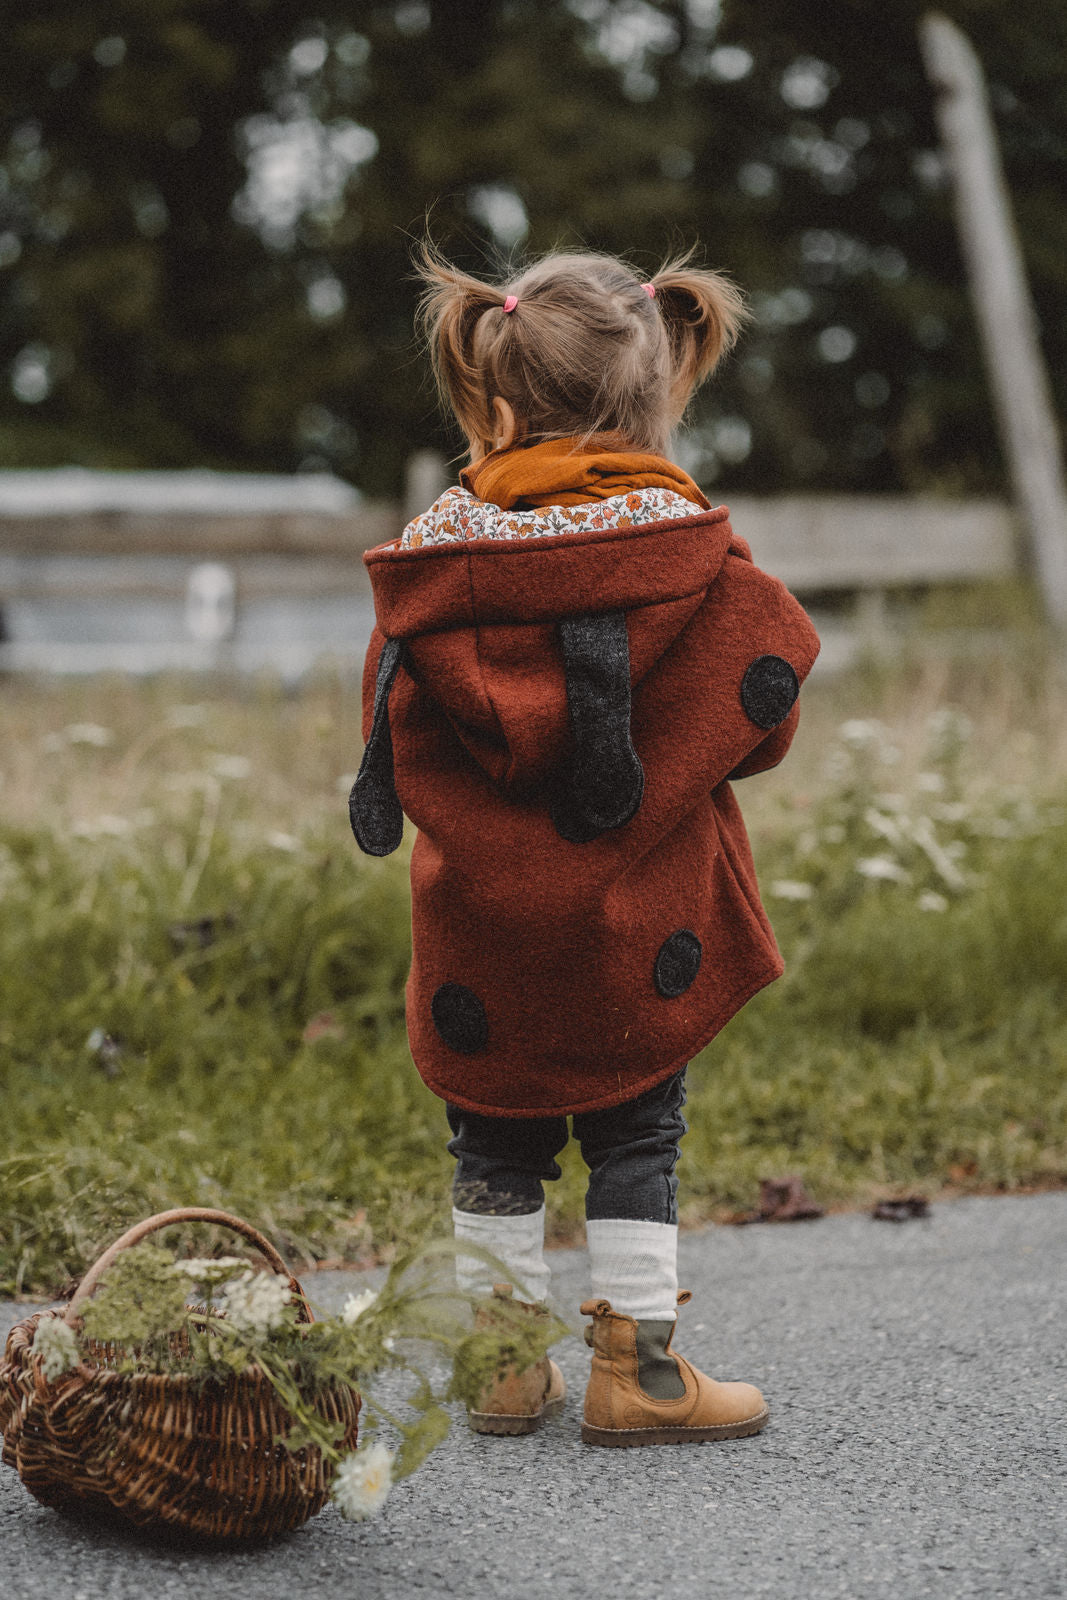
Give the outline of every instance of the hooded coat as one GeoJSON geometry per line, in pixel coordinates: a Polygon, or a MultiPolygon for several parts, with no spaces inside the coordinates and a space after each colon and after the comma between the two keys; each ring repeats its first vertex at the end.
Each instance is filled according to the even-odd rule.
{"type": "Polygon", "coordinates": [[[760,901],[747,834],[729,781],[777,765],[794,737],[799,687],[818,653],[818,639],[803,610],[779,581],[757,569],[725,510],[694,507],[642,526],[606,525],[518,538],[470,538],[407,549],[397,542],[366,553],[377,618],[364,675],[364,758],[350,802],[353,827],[362,849],[380,855],[398,847],[405,812],[418,829],[411,859],[413,960],[406,993],[409,1040],[418,1070],[430,1089],[463,1109],[510,1118],[586,1112],[631,1100],[683,1067],[758,990],[782,973],[782,961],[760,901]]]}

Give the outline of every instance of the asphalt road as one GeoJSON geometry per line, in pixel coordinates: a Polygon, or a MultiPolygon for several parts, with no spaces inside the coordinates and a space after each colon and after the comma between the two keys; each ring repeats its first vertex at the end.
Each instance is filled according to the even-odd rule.
{"type": "MultiPolygon", "coordinates": [[[[572,1391],[565,1415],[526,1440],[475,1437],[461,1424],[416,1476],[397,1486],[375,1523],[348,1525],[330,1508],[286,1541],[250,1553],[177,1553],[57,1515],[32,1501],[11,1469],[0,1469],[0,1595],[5,1600],[152,1600],[209,1595],[210,1600],[290,1600],[302,1593],[357,1600],[458,1595],[468,1600],[566,1600],[610,1594],[625,1600],[773,1596],[775,1600],[1036,1599],[1067,1595],[1067,1194],[971,1200],[939,1205],[929,1221],[889,1224],[850,1214],[810,1223],[704,1230],[681,1239],[682,1281],[695,1295],[680,1324],[678,1347],[716,1376],[749,1378],[765,1388],[773,1418],[761,1437],[718,1444],[613,1451],[581,1445],[578,1425],[588,1352],[575,1337],[556,1351],[572,1391]]],[[[572,1316],[585,1292],[584,1257],[569,1250],[553,1257],[560,1308],[572,1316]]],[[[323,1304],[337,1303],[353,1284],[346,1274],[323,1274],[304,1285],[323,1304]]],[[[23,1313],[0,1305],[0,1328],[23,1313]]]]}

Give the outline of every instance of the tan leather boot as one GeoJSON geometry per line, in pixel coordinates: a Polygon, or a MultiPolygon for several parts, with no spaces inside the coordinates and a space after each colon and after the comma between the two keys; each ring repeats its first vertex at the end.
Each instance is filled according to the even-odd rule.
{"type": "MultiPolygon", "coordinates": [[[[717,1383],[670,1350],[675,1323],[641,1321],[614,1311],[607,1299],[584,1301],[580,1311],[594,1319],[585,1336],[593,1351],[592,1369],[585,1400],[582,1440],[591,1444],[622,1447],[720,1440],[750,1435],[761,1431],[770,1414],[759,1390],[748,1383],[717,1383]]],[[[690,1293],[678,1294],[678,1305],[689,1303],[690,1293]]]]}
{"type": "MultiPolygon", "coordinates": [[[[483,1434],[520,1435],[537,1431],[546,1420],[559,1414],[563,1408],[566,1390],[564,1378],[558,1366],[547,1355],[520,1372],[513,1366],[503,1368],[498,1376],[479,1396],[475,1407],[468,1407],[468,1422],[473,1430],[483,1434]]],[[[511,1284],[493,1286],[492,1298],[479,1306],[475,1314],[475,1328],[495,1330],[506,1326],[500,1311],[501,1302],[530,1316],[547,1318],[550,1314],[545,1306],[513,1300],[511,1284]]]]}

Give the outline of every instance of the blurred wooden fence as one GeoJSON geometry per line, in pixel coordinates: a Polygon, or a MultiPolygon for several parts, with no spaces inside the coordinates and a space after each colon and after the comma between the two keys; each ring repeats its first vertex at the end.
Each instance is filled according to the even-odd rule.
{"type": "MultiPolygon", "coordinates": [[[[80,670],[103,666],[234,666],[272,659],[267,637],[243,664],[233,645],[276,622],[283,607],[303,606],[310,638],[289,651],[297,676],[314,658],[316,648],[354,658],[362,652],[370,624],[369,586],[361,556],[366,549],[398,536],[407,517],[430,502],[446,481],[444,463],[427,453],[414,457],[403,503],[368,501],[327,475],[288,478],[198,473],[193,474],[0,473],[0,614],[5,620],[0,665],[80,670]],[[118,620],[135,605],[155,606],[159,630],[172,635],[141,640],[140,653],[103,638],[78,645],[60,636],[75,607],[105,606],[118,620]],[[316,637],[316,607],[339,607],[336,638],[316,637]],[[34,638],[19,637],[19,616],[34,619],[34,638]]],[[[1014,516],[1008,506],[991,500],[953,501],[922,497],[731,496],[731,518],[761,566],[781,577],[802,599],[851,592],[857,596],[859,618],[869,624],[891,590],[1001,578],[1019,569],[1020,555],[1014,516]]]]}

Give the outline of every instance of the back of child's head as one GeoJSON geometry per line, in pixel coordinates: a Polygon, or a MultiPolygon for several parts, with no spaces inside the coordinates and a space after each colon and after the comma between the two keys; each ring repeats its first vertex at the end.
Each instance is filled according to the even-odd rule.
{"type": "Polygon", "coordinates": [[[690,266],[688,255],[670,261],[646,282],[627,262],[599,253],[554,253],[540,259],[504,284],[489,284],[450,265],[432,246],[422,246],[417,269],[425,285],[419,319],[428,344],[442,396],[470,441],[487,445],[493,436],[492,401],[497,395],[510,405],[519,423],[518,442],[606,433],[627,448],[662,453],[693,392],[734,342],[745,318],[740,292],[719,273],[690,266]]]}

